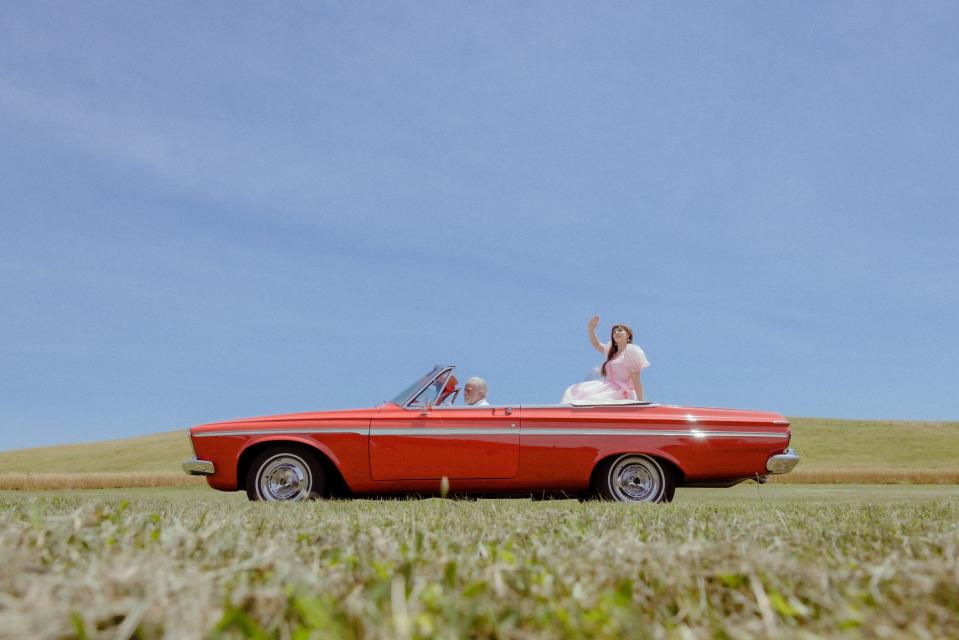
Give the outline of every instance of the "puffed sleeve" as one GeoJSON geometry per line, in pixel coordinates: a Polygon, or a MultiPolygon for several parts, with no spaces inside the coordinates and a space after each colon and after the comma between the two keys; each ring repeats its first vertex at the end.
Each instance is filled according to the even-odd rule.
{"type": "Polygon", "coordinates": [[[625,351],[624,357],[627,370],[633,373],[637,373],[642,369],[648,367],[650,363],[647,358],[644,351],[638,346],[633,344],[629,344],[625,351]]]}

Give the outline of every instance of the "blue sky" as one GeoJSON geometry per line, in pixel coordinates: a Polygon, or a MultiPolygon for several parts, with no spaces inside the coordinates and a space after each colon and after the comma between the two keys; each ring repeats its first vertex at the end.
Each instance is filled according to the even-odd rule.
{"type": "Polygon", "coordinates": [[[238,416],[376,405],[439,361],[488,378],[493,402],[553,403],[598,362],[584,331],[589,316],[631,324],[653,365],[643,373],[648,399],[666,403],[776,410],[789,415],[873,419],[959,420],[955,376],[959,306],[959,64],[959,8],[953,3],[312,3],[53,3],[3,3],[0,21],[0,449],[133,436],[238,416]]]}

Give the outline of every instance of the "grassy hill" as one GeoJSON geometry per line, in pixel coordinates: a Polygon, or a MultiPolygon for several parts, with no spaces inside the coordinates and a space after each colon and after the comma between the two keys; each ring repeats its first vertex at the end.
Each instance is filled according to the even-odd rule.
{"type": "MultiPolygon", "coordinates": [[[[791,418],[793,429],[792,446],[800,452],[802,461],[794,473],[781,479],[794,481],[823,482],[958,482],[959,476],[959,422],[924,422],[858,421],[812,418],[791,418]]],[[[0,475],[9,477],[20,474],[99,474],[119,483],[124,473],[153,474],[142,478],[140,482],[180,483],[189,479],[180,470],[180,462],[193,454],[187,431],[180,430],[118,440],[0,452],[0,475]]],[[[63,483],[58,478],[52,485],[63,483]]]]}
{"type": "Polygon", "coordinates": [[[188,430],[178,430],[137,437],[88,443],[65,445],[0,452],[0,473],[91,473],[114,472],[181,472],[180,463],[193,455],[188,430]]]}
{"type": "Polygon", "coordinates": [[[959,422],[877,421],[862,421],[808,418],[790,418],[793,429],[792,446],[801,454],[802,460],[798,469],[813,471],[842,469],[861,470],[880,468],[906,470],[959,471],[959,422]]]}

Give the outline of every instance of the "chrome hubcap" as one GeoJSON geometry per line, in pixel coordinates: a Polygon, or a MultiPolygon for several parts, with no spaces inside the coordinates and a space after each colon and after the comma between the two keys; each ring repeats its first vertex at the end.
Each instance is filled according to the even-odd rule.
{"type": "Polygon", "coordinates": [[[308,465],[303,459],[293,454],[285,453],[273,457],[266,461],[261,467],[257,483],[260,495],[266,501],[292,501],[303,500],[309,497],[312,485],[312,476],[308,465]]]}
{"type": "Polygon", "coordinates": [[[655,462],[644,456],[631,456],[622,458],[615,463],[610,470],[609,483],[612,495],[619,501],[628,502],[652,502],[658,500],[663,490],[663,478],[661,470],[655,462]]]}

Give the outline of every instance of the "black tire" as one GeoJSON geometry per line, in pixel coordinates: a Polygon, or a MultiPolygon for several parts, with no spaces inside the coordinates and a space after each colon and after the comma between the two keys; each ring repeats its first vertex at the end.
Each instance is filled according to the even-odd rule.
{"type": "Polygon", "coordinates": [[[663,503],[671,503],[674,499],[676,488],[676,479],[675,474],[667,466],[660,463],[663,468],[665,473],[669,476],[671,480],[667,485],[667,487],[660,502],[663,503]]]}
{"type": "Polygon", "coordinates": [[[640,454],[625,454],[606,461],[595,473],[593,491],[599,499],[629,503],[652,503],[669,502],[673,499],[675,491],[675,480],[671,468],[652,457],[640,454]]]}
{"type": "Polygon", "coordinates": [[[249,466],[246,479],[246,490],[248,498],[255,501],[300,501],[324,497],[327,493],[327,481],[323,469],[316,456],[306,448],[287,445],[277,445],[268,448],[259,453],[249,466]]]}

